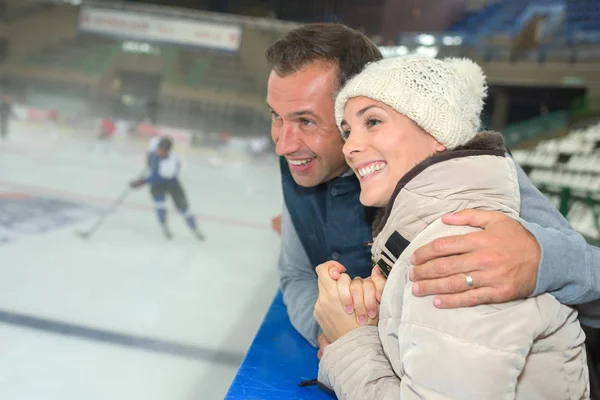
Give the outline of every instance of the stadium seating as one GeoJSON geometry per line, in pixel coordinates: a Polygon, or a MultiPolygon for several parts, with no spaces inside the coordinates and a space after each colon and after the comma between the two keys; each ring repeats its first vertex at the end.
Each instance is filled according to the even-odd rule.
{"type": "Polygon", "coordinates": [[[600,200],[600,123],[596,123],[584,129],[572,130],[566,137],[542,141],[532,150],[513,150],[513,157],[529,174],[531,179],[551,200],[563,213],[576,230],[588,238],[596,241],[600,240],[599,204],[600,200]]]}
{"type": "Polygon", "coordinates": [[[519,15],[533,2],[520,0],[504,0],[492,4],[474,12],[467,12],[449,31],[464,34],[472,34],[485,36],[497,33],[511,33],[514,25],[519,15]]]}
{"type": "Polygon", "coordinates": [[[600,52],[596,44],[600,43],[600,0],[505,0],[496,2],[479,10],[467,13],[453,26],[445,34],[461,35],[463,39],[463,46],[475,47],[480,51],[485,47],[486,59],[507,59],[516,56],[510,51],[511,46],[496,46],[492,49],[480,40],[498,35],[514,38],[522,30],[530,16],[541,13],[546,16],[539,48],[533,51],[525,51],[519,56],[532,60],[536,59],[545,61],[562,60],[572,60],[586,61],[600,59],[600,52]]]}
{"type": "MultiPolygon", "coordinates": [[[[253,76],[244,66],[240,60],[238,54],[202,49],[184,49],[169,45],[160,45],[161,56],[165,62],[164,76],[167,83],[183,84],[192,87],[213,88],[219,90],[240,93],[254,93],[257,89],[257,85],[253,76]]],[[[80,35],[79,37],[47,46],[28,56],[25,61],[26,64],[41,67],[51,67],[78,71],[90,74],[101,74],[107,70],[114,58],[122,49],[122,42],[99,36],[89,35],[80,35]]]]}
{"type": "Polygon", "coordinates": [[[55,67],[63,69],[77,70],[83,72],[93,74],[101,73],[110,63],[113,57],[120,49],[120,43],[102,38],[91,36],[81,36],[81,37],[47,46],[32,54],[25,61],[26,64],[44,67],[55,67]]]}
{"type": "Polygon", "coordinates": [[[21,18],[43,11],[47,9],[47,4],[40,2],[23,2],[23,4],[18,4],[18,6],[16,2],[11,6],[4,10],[2,17],[3,21],[13,23],[21,18]]]}
{"type": "Polygon", "coordinates": [[[538,141],[554,134],[562,130],[566,130],[568,119],[568,113],[564,110],[550,113],[546,115],[537,116],[526,121],[513,124],[505,128],[503,132],[507,146],[511,149],[517,147],[525,142],[538,141]]]}
{"type": "Polygon", "coordinates": [[[577,42],[600,43],[600,0],[567,0],[566,5],[567,13],[566,18],[566,22],[568,26],[568,34],[573,42],[577,42]]]}
{"type": "Polygon", "coordinates": [[[238,54],[206,49],[180,49],[174,57],[173,63],[170,70],[167,74],[168,82],[188,85],[192,87],[206,87],[233,92],[244,93],[254,93],[257,89],[257,85],[253,76],[242,63],[238,54]]]}

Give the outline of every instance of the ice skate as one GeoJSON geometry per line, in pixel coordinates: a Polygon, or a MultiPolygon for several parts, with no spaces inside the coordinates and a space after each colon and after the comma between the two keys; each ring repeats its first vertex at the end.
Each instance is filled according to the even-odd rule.
{"type": "Polygon", "coordinates": [[[194,229],[192,229],[192,231],[198,240],[203,241],[205,240],[205,236],[204,235],[201,231],[196,228],[194,229]]]}

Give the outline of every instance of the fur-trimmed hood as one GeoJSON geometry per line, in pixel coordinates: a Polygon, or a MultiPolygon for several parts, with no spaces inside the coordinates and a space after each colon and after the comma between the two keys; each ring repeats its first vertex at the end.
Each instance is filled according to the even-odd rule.
{"type": "Polygon", "coordinates": [[[409,243],[434,221],[444,215],[469,208],[501,211],[513,217],[517,217],[520,210],[520,192],[514,162],[504,154],[506,150],[501,134],[492,132],[482,132],[468,143],[452,151],[443,152],[426,159],[412,169],[399,181],[387,207],[380,211],[373,225],[373,234],[375,238],[373,248],[373,255],[381,251],[381,247],[392,233],[396,231],[409,243]]]}

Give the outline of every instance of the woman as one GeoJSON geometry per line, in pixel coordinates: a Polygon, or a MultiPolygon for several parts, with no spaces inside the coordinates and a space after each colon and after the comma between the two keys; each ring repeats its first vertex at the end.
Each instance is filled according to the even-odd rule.
{"type": "MultiPolygon", "coordinates": [[[[506,155],[502,136],[495,133],[479,133],[480,117],[487,88],[482,70],[471,61],[458,59],[438,60],[417,56],[383,60],[369,65],[342,89],[336,100],[336,119],[345,140],[344,153],[348,164],[361,180],[361,204],[382,208],[382,212],[374,225],[373,261],[388,277],[381,299],[378,324],[360,325],[341,309],[335,282],[322,265],[318,269],[320,294],[314,313],[330,345],[326,347],[319,366],[319,383],[335,390],[339,399],[553,399],[560,400],[590,398],[583,334],[575,310],[561,304],[549,294],[510,303],[449,310],[435,309],[431,298],[413,296],[409,278],[410,258],[415,249],[437,238],[470,232],[476,228],[444,225],[440,220],[443,215],[468,208],[495,210],[519,219],[520,197],[515,165],[506,155]]],[[[467,274],[465,278],[468,287],[476,287],[478,276],[467,274]]]]}

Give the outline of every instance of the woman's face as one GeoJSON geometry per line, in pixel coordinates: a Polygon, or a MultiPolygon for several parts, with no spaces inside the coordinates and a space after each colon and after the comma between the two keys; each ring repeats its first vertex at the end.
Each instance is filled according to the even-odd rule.
{"type": "Polygon", "coordinates": [[[434,138],[419,127],[411,120],[383,103],[364,97],[357,97],[351,99],[347,102],[341,127],[347,140],[343,148],[344,155],[348,164],[358,177],[361,185],[360,201],[364,206],[385,207],[388,203],[399,180],[413,167],[435,153],[444,151],[445,147],[434,138]]]}

